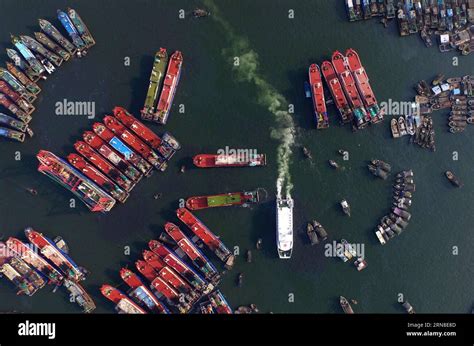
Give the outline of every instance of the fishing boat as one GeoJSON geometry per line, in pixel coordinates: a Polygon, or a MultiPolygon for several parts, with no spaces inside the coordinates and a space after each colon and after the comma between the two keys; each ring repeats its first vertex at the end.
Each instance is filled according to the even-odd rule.
{"type": "Polygon", "coordinates": [[[35,109],[35,107],[28,102],[22,98],[20,94],[12,90],[6,82],[2,80],[0,80],[0,92],[7,96],[19,106],[27,115],[31,115],[35,109]]]}
{"type": "Polygon", "coordinates": [[[328,235],[325,229],[324,228],[318,221],[314,220],[313,219],[312,226],[313,226],[315,231],[317,234],[321,239],[323,241],[327,239],[328,235]]]}
{"type": "Polygon", "coordinates": [[[337,76],[333,66],[330,61],[324,61],[321,65],[321,70],[324,77],[331,93],[332,97],[340,115],[342,123],[348,123],[352,121],[352,112],[345,95],[340,82],[337,76]]]}
{"type": "Polygon", "coordinates": [[[19,37],[12,35],[10,35],[12,43],[18,50],[20,53],[28,63],[33,70],[38,74],[41,74],[45,72],[45,68],[37,58],[30,50],[22,41],[19,37]]]}
{"type": "Polygon", "coordinates": [[[146,314],[146,311],[139,306],[135,303],[127,296],[118,289],[113,287],[109,285],[102,285],[100,289],[102,295],[108,299],[113,302],[118,313],[131,314],[146,314]]]}
{"type": "Polygon", "coordinates": [[[354,312],[350,304],[346,298],[342,296],[340,296],[340,304],[344,312],[344,313],[349,314],[354,314],[354,312]]]}
{"type": "Polygon", "coordinates": [[[39,25],[42,31],[57,42],[57,43],[65,49],[66,49],[68,53],[72,56],[76,54],[77,50],[77,48],[59,32],[57,28],[56,28],[48,21],[43,19],[39,19],[39,25]]]}
{"type": "Polygon", "coordinates": [[[458,187],[462,187],[463,185],[463,183],[455,176],[453,172],[449,171],[446,171],[445,174],[447,178],[454,186],[458,187]]]}
{"type": "MultiPolygon", "coordinates": [[[[40,272],[31,267],[24,261],[18,257],[14,256],[10,258],[9,264],[23,277],[30,283],[38,290],[44,287],[47,283],[47,278],[40,272]]],[[[0,251],[8,251],[6,245],[2,242],[0,242],[1,246],[0,251]]]]}
{"type": "Polygon", "coordinates": [[[65,12],[60,10],[57,10],[57,17],[68,34],[71,39],[72,42],[76,47],[81,54],[82,56],[85,52],[84,51],[87,47],[86,43],[83,41],[78,31],[71,20],[65,12]]]}
{"type": "Polygon", "coordinates": [[[266,155],[264,154],[238,155],[240,154],[229,155],[227,154],[199,154],[193,157],[193,162],[195,166],[200,168],[221,167],[258,167],[266,165],[266,155]]]}
{"type": "Polygon", "coordinates": [[[157,110],[154,115],[153,120],[163,125],[167,124],[168,117],[180,78],[183,59],[181,51],[176,51],[171,55],[166,74],[164,78],[162,91],[157,105],[157,110]]]}
{"type": "Polygon", "coordinates": [[[311,91],[314,111],[317,127],[317,129],[323,129],[329,127],[329,122],[327,112],[325,99],[324,92],[320,70],[319,66],[315,64],[311,64],[309,68],[309,82],[311,87],[311,91]]]}
{"type": "Polygon", "coordinates": [[[356,83],[345,61],[345,57],[339,51],[335,51],[332,56],[332,64],[338,76],[340,82],[345,92],[348,102],[351,107],[354,120],[357,128],[361,129],[367,126],[370,117],[364,107],[361,99],[358,92],[357,88],[356,83]]]}
{"type": "Polygon", "coordinates": [[[22,42],[31,50],[37,53],[46,58],[50,61],[57,67],[61,66],[62,62],[63,64],[63,59],[59,56],[53,53],[47,49],[40,43],[31,37],[26,35],[21,35],[19,36],[22,42]]]}
{"type": "Polygon", "coordinates": [[[340,204],[343,210],[344,214],[345,214],[350,217],[351,216],[351,212],[349,203],[344,199],[340,202],[340,204]]]}
{"type": "Polygon", "coordinates": [[[4,94],[0,93],[0,105],[4,106],[6,108],[18,118],[18,119],[27,124],[32,120],[32,117],[23,111],[7,98],[4,94]]]}
{"type": "Polygon", "coordinates": [[[240,206],[247,207],[251,204],[255,204],[259,202],[259,196],[258,189],[254,191],[249,191],[230,193],[221,194],[205,196],[201,196],[191,197],[186,200],[186,207],[190,210],[195,210],[218,207],[235,206],[240,206]]]}
{"type": "Polygon", "coordinates": [[[124,125],[131,130],[152,148],[158,152],[163,157],[168,160],[181,148],[180,144],[177,141],[171,134],[165,133],[161,138],[146,126],[135,118],[135,117],[122,107],[114,107],[113,112],[114,116],[124,125]]]}
{"type": "Polygon", "coordinates": [[[217,236],[208,229],[203,223],[203,222],[193,215],[190,211],[185,208],[179,208],[176,213],[178,218],[200,239],[201,239],[206,246],[215,253],[218,258],[224,263],[227,269],[231,269],[234,263],[235,257],[232,253],[217,236]]]}
{"type": "Polygon", "coordinates": [[[167,168],[167,164],[165,159],[160,155],[156,153],[146,144],[130,131],[114,117],[110,116],[105,116],[103,121],[107,128],[111,130],[117,137],[121,139],[138,153],[157,169],[163,171],[167,168]]]}
{"type": "Polygon", "coordinates": [[[276,201],[276,238],[277,248],[278,254],[280,259],[290,259],[292,255],[293,245],[293,211],[294,203],[293,199],[289,195],[286,199],[278,195],[276,201]]]}
{"type": "Polygon", "coordinates": [[[23,275],[18,272],[16,268],[13,267],[11,263],[12,257],[6,249],[4,244],[0,242],[0,273],[15,285],[18,290],[16,295],[23,295],[31,296],[37,292],[38,288],[32,283],[23,275]]]}
{"type": "Polygon", "coordinates": [[[78,305],[82,307],[84,313],[89,313],[95,310],[96,308],[95,302],[93,300],[84,288],[78,283],[71,280],[65,279],[64,282],[64,286],[68,291],[70,295],[70,300],[77,303],[78,305]]]}
{"type": "Polygon", "coordinates": [[[41,92],[41,88],[28,76],[16,67],[13,63],[7,62],[6,63],[7,69],[25,88],[30,94],[37,95],[41,92]]]}
{"type": "Polygon", "coordinates": [[[358,271],[361,271],[367,267],[367,261],[359,257],[354,263],[358,271]]]}
{"type": "Polygon", "coordinates": [[[400,135],[400,136],[404,136],[408,134],[406,124],[405,118],[402,116],[401,115],[398,119],[398,127],[400,135]]]}
{"type": "Polygon", "coordinates": [[[379,106],[373,91],[369,82],[369,78],[364,67],[362,65],[358,53],[353,49],[348,49],[346,52],[347,64],[354,77],[358,89],[364,103],[366,109],[371,118],[371,123],[377,123],[383,120],[383,110],[379,106]]]}
{"type": "Polygon", "coordinates": [[[160,48],[160,50],[155,54],[153,67],[151,72],[149,85],[143,109],[141,111],[141,116],[143,120],[152,120],[155,112],[156,104],[158,101],[158,94],[162,80],[165,75],[166,67],[168,63],[168,56],[167,52],[165,48],[160,48]]]}
{"type": "Polygon", "coordinates": [[[82,19],[77,12],[77,11],[71,8],[68,8],[67,11],[68,16],[74,25],[82,39],[85,43],[88,48],[89,48],[96,44],[96,43],[89,30],[82,19]]]}
{"type": "Polygon", "coordinates": [[[217,291],[212,292],[208,297],[211,304],[218,314],[231,314],[234,312],[233,311],[229,304],[222,293],[221,294],[220,290],[215,290],[217,291]]]}
{"type": "Polygon", "coordinates": [[[135,183],[119,170],[113,166],[113,165],[86,143],[82,141],[78,141],[74,144],[75,150],[85,158],[126,192],[130,192],[135,185],[135,183]]]}
{"type": "Polygon", "coordinates": [[[122,203],[125,203],[129,196],[127,192],[121,188],[110,179],[99,171],[99,170],[90,164],[82,157],[76,154],[72,153],[67,156],[67,159],[71,165],[94,182],[96,184],[118,201],[122,203]]]}
{"type": "Polygon", "coordinates": [[[90,131],[84,131],[83,136],[84,142],[99,153],[106,159],[122,172],[135,183],[139,182],[143,176],[140,171],[135,168],[132,163],[127,160],[120,152],[116,151],[111,147],[104,141],[94,133],[90,131]]]}
{"type": "Polygon", "coordinates": [[[411,304],[407,301],[406,301],[402,303],[403,308],[405,309],[408,314],[414,314],[416,313],[414,309],[411,304]]]}
{"type": "Polygon", "coordinates": [[[175,241],[178,246],[192,262],[205,276],[206,280],[210,280],[211,282],[215,283],[219,280],[220,276],[216,268],[215,267],[202,252],[175,224],[169,222],[165,224],[165,230],[168,235],[175,241]]]}
{"type": "Polygon", "coordinates": [[[333,160],[328,160],[329,165],[334,168],[337,169],[339,168],[339,165],[333,160]]]}
{"type": "Polygon", "coordinates": [[[64,61],[68,61],[71,57],[71,54],[53,41],[45,34],[40,32],[35,32],[34,35],[37,41],[41,43],[50,50],[52,51],[61,57],[64,61]]]}
{"type": "Polygon", "coordinates": [[[2,137],[14,140],[20,142],[24,142],[25,138],[25,134],[24,133],[13,130],[6,128],[0,127],[0,137],[2,137]]]}
{"type": "Polygon", "coordinates": [[[168,308],[161,302],[158,299],[143,283],[138,275],[126,268],[122,268],[120,271],[120,275],[122,279],[130,288],[128,294],[132,299],[136,300],[138,304],[150,311],[155,312],[162,314],[168,314],[169,312],[168,308]]]}
{"type": "Polygon", "coordinates": [[[30,103],[34,102],[35,99],[36,101],[37,96],[29,92],[28,91],[24,85],[19,82],[9,71],[3,68],[0,68],[0,79],[1,79],[8,83],[11,88],[16,92],[20,94],[20,96],[30,103]]]}
{"type": "Polygon", "coordinates": [[[210,16],[210,12],[206,10],[198,8],[197,8],[191,12],[194,18],[200,18],[210,16]]]}
{"type": "Polygon", "coordinates": [[[28,240],[40,251],[43,256],[54,264],[65,276],[65,277],[77,282],[80,281],[85,280],[86,276],[85,270],[77,265],[73,260],[50,239],[45,236],[41,233],[36,231],[30,227],[25,229],[25,234],[28,240]]]}
{"type": "Polygon", "coordinates": [[[64,187],[69,190],[92,211],[97,212],[106,212],[111,210],[115,204],[115,199],[90,180],[89,179],[63,160],[52,153],[48,151],[41,150],[36,156],[40,163],[38,169],[38,171],[44,174],[64,187]]]}
{"type": "Polygon", "coordinates": [[[197,289],[203,291],[210,291],[215,287],[211,284],[208,284],[199,274],[182,260],[178,256],[176,253],[157,240],[150,240],[148,244],[151,251],[160,257],[162,261],[172,268],[178,273],[184,277],[189,283],[197,289]]]}
{"type": "Polygon", "coordinates": [[[49,283],[59,286],[63,283],[64,277],[60,272],[41,256],[37,252],[33,251],[32,247],[28,246],[18,239],[13,237],[11,237],[5,242],[10,251],[23,260],[28,264],[36,269],[44,275],[49,279],[49,283]]]}
{"type": "Polygon", "coordinates": [[[18,68],[25,73],[30,80],[35,82],[41,78],[46,79],[46,77],[37,72],[18,54],[16,50],[7,47],[6,51],[8,56],[11,60],[13,62],[14,66],[18,68]]]}
{"type": "Polygon", "coordinates": [[[104,141],[119,153],[120,153],[122,157],[133,164],[140,172],[146,176],[152,175],[153,166],[147,161],[139,155],[132,149],[123,142],[122,140],[115,136],[115,134],[102,123],[97,122],[93,124],[93,131],[104,141]]]}

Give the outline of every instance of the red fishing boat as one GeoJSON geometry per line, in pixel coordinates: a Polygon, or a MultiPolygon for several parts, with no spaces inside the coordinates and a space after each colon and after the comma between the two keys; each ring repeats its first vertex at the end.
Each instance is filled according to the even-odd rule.
{"type": "Polygon", "coordinates": [[[235,257],[219,238],[212,233],[205,225],[188,210],[185,208],[179,208],[177,211],[177,217],[185,224],[190,228],[192,232],[208,246],[216,255],[221,261],[225,263],[226,268],[230,269],[233,265],[235,257]]]}
{"type": "Polygon", "coordinates": [[[332,97],[341,117],[341,121],[344,123],[348,123],[352,121],[352,112],[345,95],[340,82],[337,76],[333,66],[330,61],[324,61],[321,66],[322,73],[330,90],[332,97]]]}
{"type": "Polygon", "coordinates": [[[143,250],[143,257],[148,264],[153,268],[158,275],[160,277],[175,288],[178,292],[188,294],[190,293],[192,289],[190,285],[178,274],[163,261],[157,254],[153,252],[148,250],[143,250]]]}
{"type": "Polygon", "coordinates": [[[71,165],[73,166],[93,181],[99,186],[103,189],[109,193],[117,200],[123,203],[128,199],[129,195],[126,191],[122,189],[103,174],[97,169],[88,163],[87,163],[85,159],[80,156],[76,154],[69,154],[67,158],[71,165]]]}
{"type": "Polygon", "coordinates": [[[208,291],[210,292],[214,287],[213,285],[208,283],[200,277],[200,275],[196,272],[183,261],[172,251],[160,242],[156,240],[150,240],[148,244],[151,251],[158,255],[168,266],[172,268],[178,273],[184,277],[192,286],[199,290],[204,292],[208,291]]]}
{"type": "Polygon", "coordinates": [[[31,247],[24,244],[23,242],[16,238],[10,237],[6,242],[7,247],[24,261],[28,264],[36,269],[43,274],[49,279],[49,283],[56,285],[61,285],[63,281],[64,276],[43,258],[34,251],[33,251],[31,247]]]}
{"type": "Polygon", "coordinates": [[[131,298],[136,300],[141,306],[147,308],[148,310],[156,312],[162,314],[168,314],[169,311],[165,305],[159,301],[155,295],[144,285],[139,276],[130,270],[126,268],[122,268],[120,271],[120,275],[122,279],[130,288],[128,294],[131,298]]]}
{"type": "Polygon", "coordinates": [[[102,285],[100,289],[102,295],[111,301],[116,305],[115,307],[118,313],[131,314],[146,314],[146,311],[139,306],[128,297],[119,290],[109,285],[102,285]]]}
{"type": "Polygon", "coordinates": [[[40,163],[38,167],[38,171],[44,174],[70,191],[85,204],[91,211],[98,212],[106,212],[112,209],[116,202],[114,198],[104,191],[92,181],[66,162],[52,153],[47,151],[42,150],[36,155],[40,163]]]}
{"type": "Polygon", "coordinates": [[[120,139],[109,129],[102,123],[97,122],[93,124],[93,131],[103,140],[114,149],[121,154],[127,161],[131,162],[134,166],[140,170],[140,172],[147,176],[151,175],[153,167],[150,163],[143,158],[132,149],[128,146],[120,139]]]}
{"type": "Polygon", "coordinates": [[[379,106],[369,82],[369,79],[364,67],[362,65],[358,53],[352,49],[348,49],[346,52],[346,56],[348,65],[356,81],[358,89],[363,101],[366,108],[370,116],[373,123],[377,123],[383,120],[383,111],[379,106]]]}
{"type": "Polygon", "coordinates": [[[325,98],[321,75],[319,67],[315,64],[311,64],[309,68],[309,81],[311,89],[312,98],[316,121],[317,125],[317,129],[323,129],[329,127],[329,123],[326,106],[325,98]]]}
{"type": "Polygon", "coordinates": [[[28,124],[32,119],[32,117],[23,111],[6,97],[3,93],[0,93],[0,105],[4,106],[6,108],[12,113],[19,119],[23,121],[24,123],[28,124]]]}
{"type": "Polygon", "coordinates": [[[13,91],[5,81],[1,80],[0,81],[0,92],[7,96],[17,104],[23,111],[29,115],[35,110],[35,107],[21,97],[17,92],[13,91]]]}
{"type": "Polygon", "coordinates": [[[235,206],[237,205],[246,207],[250,204],[257,203],[259,202],[259,198],[258,191],[251,191],[247,192],[243,192],[229,193],[205,196],[201,196],[191,197],[186,200],[186,207],[191,210],[196,210],[208,208],[218,207],[235,206]]]}
{"type": "Polygon", "coordinates": [[[176,51],[171,55],[168,66],[167,71],[163,83],[163,85],[160,97],[158,101],[156,114],[155,112],[154,116],[154,120],[164,125],[167,122],[172,104],[180,77],[183,59],[181,51],[176,51]]]}
{"type": "Polygon", "coordinates": [[[199,154],[193,157],[193,162],[195,166],[200,168],[221,167],[247,167],[266,166],[266,158],[265,154],[247,155],[241,155],[237,154],[233,155],[221,154],[199,154]]]}
{"type": "Polygon", "coordinates": [[[122,172],[129,178],[136,183],[140,181],[143,176],[132,164],[133,163],[128,162],[122,154],[112,148],[104,141],[94,133],[90,131],[85,131],[83,134],[83,138],[86,143],[92,148],[102,155],[106,159],[122,172]]]}
{"type": "Polygon", "coordinates": [[[82,141],[78,141],[74,144],[75,150],[110,178],[118,185],[123,189],[128,192],[133,188],[135,184],[109,162],[102,156],[93,149],[89,145],[82,141]]]}
{"type": "Polygon", "coordinates": [[[169,222],[165,224],[165,230],[168,235],[176,242],[178,246],[195,265],[204,274],[206,279],[216,284],[219,280],[220,276],[217,270],[211,262],[207,258],[198,248],[175,224],[169,222]]]}
{"type": "Polygon", "coordinates": [[[153,149],[159,152],[161,156],[169,160],[173,156],[176,151],[167,143],[161,138],[157,135],[145,125],[138,120],[126,110],[121,107],[114,107],[113,112],[114,116],[123,124],[131,130],[149,145],[153,149]]]}
{"type": "Polygon", "coordinates": [[[158,274],[153,268],[150,264],[145,261],[141,260],[137,260],[135,263],[137,269],[145,278],[151,282],[157,277],[158,277],[158,274]]]}
{"type": "Polygon", "coordinates": [[[367,125],[370,120],[370,117],[364,107],[361,99],[358,92],[357,88],[356,83],[350,71],[347,66],[344,56],[339,51],[335,51],[332,56],[332,63],[345,92],[352,110],[355,124],[358,128],[363,128],[367,125]]]}
{"type": "Polygon", "coordinates": [[[43,256],[50,261],[66,275],[70,279],[77,282],[86,279],[85,271],[74,262],[67,254],[57,247],[57,246],[53,241],[46,237],[41,233],[36,231],[31,228],[27,228],[25,231],[25,235],[30,242],[37,247],[43,256]]]}
{"type": "Polygon", "coordinates": [[[164,171],[167,165],[163,157],[158,155],[147,145],[136,136],[132,133],[122,124],[115,118],[111,116],[104,116],[104,123],[115,135],[121,139],[138,153],[150,163],[157,169],[164,171]]]}
{"type": "Polygon", "coordinates": [[[152,286],[161,294],[167,299],[173,303],[178,305],[179,299],[179,293],[162,279],[163,278],[157,277],[152,282],[152,286]]]}

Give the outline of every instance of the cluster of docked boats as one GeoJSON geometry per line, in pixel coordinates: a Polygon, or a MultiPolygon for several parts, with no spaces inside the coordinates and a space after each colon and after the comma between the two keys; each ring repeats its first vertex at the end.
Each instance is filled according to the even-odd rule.
{"type": "Polygon", "coordinates": [[[69,256],[69,250],[67,245],[61,237],[57,237],[52,240],[31,228],[28,228],[24,231],[29,243],[25,243],[18,239],[13,237],[8,238],[6,242],[0,242],[0,275],[6,278],[14,284],[17,290],[17,294],[22,294],[31,296],[48,284],[58,287],[63,286],[69,291],[71,302],[75,302],[81,306],[84,312],[92,312],[95,308],[95,303],[79,282],[85,280],[87,272],[85,269],[77,265],[69,256]]]}
{"type": "Polygon", "coordinates": [[[364,128],[371,123],[377,123],[383,120],[383,109],[380,108],[370,85],[368,76],[357,52],[353,49],[348,49],[344,56],[340,51],[335,51],[332,56],[332,60],[323,62],[320,67],[316,64],[311,64],[309,68],[309,83],[305,81],[305,93],[307,98],[312,98],[317,129],[329,128],[329,120],[326,106],[327,102],[325,96],[322,80],[323,76],[330,91],[334,104],[338,110],[341,123],[353,123],[353,129],[360,129],[364,128]]]}
{"type": "Polygon", "coordinates": [[[380,178],[386,180],[391,171],[391,165],[381,160],[372,160],[368,166],[369,171],[375,176],[380,178]]]}
{"type": "Polygon", "coordinates": [[[399,235],[408,225],[409,220],[411,219],[411,215],[408,211],[412,203],[412,195],[415,190],[415,184],[413,178],[413,171],[411,170],[399,172],[396,176],[394,187],[392,208],[390,213],[382,218],[375,232],[379,242],[383,245],[396,235],[399,235]]]}
{"type": "Polygon", "coordinates": [[[9,111],[12,115],[0,113],[0,136],[21,142],[25,140],[26,134],[33,137],[33,132],[28,125],[32,119],[32,114],[35,109],[33,104],[41,90],[37,83],[41,79],[46,79],[45,75],[53,73],[63,62],[68,60],[75,55],[84,56],[89,48],[96,44],[87,27],[79,15],[74,9],[69,8],[66,12],[58,9],[57,17],[69,36],[71,42],[63,36],[58,29],[49,22],[43,19],[39,19],[39,25],[42,32],[34,32],[35,38],[27,35],[11,36],[12,43],[17,50],[9,48],[6,49],[10,62],[6,62],[6,68],[0,68],[0,104],[9,111]]]}
{"type": "Polygon", "coordinates": [[[135,117],[122,107],[114,107],[112,116],[108,115],[104,117],[103,122],[95,122],[92,127],[92,131],[85,131],[82,136],[83,140],[75,142],[74,146],[77,153],[72,153],[67,156],[67,162],[49,151],[42,150],[36,155],[39,162],[38,170],[69,190],[78,198],[92,211],[106,212],[111,210],[118,201],[123,203],[127,200],[132,189],[143,177],[151,175],[154,168],[161,171],[166,169],[167,163],[180,148],[180,144],[171,134],[167,133],[160,137],[139,121],[135,117]]]}
{"type": "Polygon", "coordinates": [[[470,54],[474,48],[474,0],[410,0],[406,1],[398,0],[346,0],[346,8],[348,13],[349,21],[355,21],[383,16],[382,22],[386,27],[389,19],[397,18],[400,36],[406,36],[419,33],[426,46],[430,48],[433,44],[433,35],[437,36],[439,41],[439,48],[441,52],[447,52],[458,48],[464,56],[470,54]]]}
{"type": "Polygon", "coordinates": [[[206,257],[201,249],[203,244],[221,260],[227,269],[231,269],[234,261],[234,256],[217,236],[212,233],[207,227],[186,208],[181,208],[176,211],[177,216],[188,228],[192,232],[191,236],[186,235],[178,226],[170,222],[166,223],[164,227],[165,232],[161,234],[157,240],[149,240],[148,248],[142,252],[143,258],[136,261],[135,266],[140,275],[127,268],[122,268],[119,274],[127,286],[126,293],[110,285],[102,285],[101,293],[115,304],[117,312],[122,313],[140,314],[149,313],[188,313],[193,312],[207,314],[214,313],[231,314],[232,310],[223,295],[217,288],[220,281],[221,275],[211,261],[206,257]]]}
{"type": "Polygon", "coordinates": [[[150,78],[149,85],[145,101],[144,106],[141,112],[141,116],[143,120],[152,121],[165,125],[168,119],[170,111],[180,77],[183,59],[181,51],[175,51],[169,59],[166,48],[161,48],[156,52],[150,78]]]}
{"type": "Polygon", "coordinates": [[[450,109],[448,120],[449,132],[454,133],[463,132],[468,124],[474,124],[474,76],[457,77],[445,79],[443,75],[438,75],[433,81],[430,87],[426,81],[421,81],[417,84],[416,89],[418,94],[415,98],[415,102],[420,105],[420,110],[422,114],[428,114],[434,111],[444,109],[450,109]]]}
{"type": "Polygon", "coordinates": [[[368,264],[366,260],[362,256],[358,256],[357,253],[356,248],[346,240],[342,238],[341,242],[336,244],[336,255],[344,262],[349,262],[355,259],[353,263],[359,272],[360,271],[366,268],[368,264]]]}

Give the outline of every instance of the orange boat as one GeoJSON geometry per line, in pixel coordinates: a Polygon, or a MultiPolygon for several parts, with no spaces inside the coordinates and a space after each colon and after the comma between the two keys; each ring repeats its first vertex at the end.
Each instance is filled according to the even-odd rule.
{"type": "Polygon", "coordinates": [[[135,303],[127,296],[117,289],[109,285],[103,285],[100,289],[102,295],[117,305],[115,307],[119,313],[132,314],[146,314],[146,311],[139,306],[135,303]]]}
{"type": "Polygon", "coordinates": [[[329,127],[329,123],[322,81],[321,75],[319,67],[315,64],[311,64],[309,68],[309,81],[311,89],[313,104],[317,125],[317,129],[323,129],[329,127]]]}
{"type": "Polygon", "coordinates": [[[347,66],[345,61],[345,57],[339,51],[335,51],[332,56],[332,63],[340,81],[343,87],[352,110],[355,123],[356,127],[360,129],[366,127],[369,121],[370,121],[370,117],[364,107],[361,99],[358,92],[357,88],[356,83],[350,71],[347,66]]]}
{"type": "Polygon", "coordinates": [[[200,168],[221,167],[249,167],[266,166],[266,158],[265,154],[248,155],[244,155],[210,154],[199,154],[193,157],[193,162],[195,166],[200,168]]]}
{"type": "Polygon", "coordinates": [[[357,87],[361,96],[365,106],[370,116],[373,123],[377,123],[383,120],[383,110],[379,106],[376,99],[372,89],[370,85],[368,76],[364,68],[361,63],[360,58],[357,52],[351,48],[346,51],[346,56],[349,68],[351,71],[357,83],[357,87]]]}
{"type": "Polygon", "coordinates": [[[333,66],[330,61],[324,61],[321,66],[322,73],[325,79],[330,91],[335,104],[340,114],[343,123],[348,123],[352,121],[352,112],[345,95],[340,82],[337,76],[333,66]]]}
{"type": "Polygon", "coordinates": [[[180,78],[183,59],[181,51],[176,51],[171,55],[168,66],[165,78],[164,78],[162,91],[157,105],[157,110],[154,116],[154,120],[159,122],[161,124],[165,125],[168,119],[169,114],[176,91],[178,83],[180,78]]]}

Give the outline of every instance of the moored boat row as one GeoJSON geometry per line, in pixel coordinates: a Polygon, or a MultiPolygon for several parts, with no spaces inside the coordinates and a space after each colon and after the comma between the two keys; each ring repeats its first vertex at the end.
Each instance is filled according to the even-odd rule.
{"type": "Polygon", "coordinates": [[[231,261],[225,253],[226,246],[200,221],[191,214],[186,214],[182,208],[177,211],[178,217],[187,225],[192,224],[191,230],[196,236],[192,238],[187,236],[178,226],[170,222],[164,225],[165,234],[160,235],[159,240],[150,240],[147,249],[142,252],[142,259],[135,261],[135,266],[139,274],[134,273],[131,269],[122,268],[120,272],[121,279],[130,287],[126,292],[110,285],[103,285],[101,289],[102,294],[114,303],[117,311],[121,313],[189,313],[193,312],[208,313],[233,313],[225,298],[217,288],[220,281],[221,275],[211,261],[206,257],[195,241],[202,242],[223,261],[229,270],[231,261]],[[166,238],[167,246],[160,240],[166,238]],[[201,307],[209,305],[205,310],[201,307]]]}
{"type": "Polygon", "coordinates": [[[33,104],[41,90],[37,83],[41,79],[46,79],[46,75],[52,73],[73,55],[82,56],[86,54],[87,49],[96,43],[79,14],[73,9],[68,9],[67,13],[58,9],[58,19],[67,32],[73,43],[67,39],[49,22],[43,19],[39,19],[39,26],[43,32],[35,32],[34,37],[26,35],[11,35],[11,41],[15,49],[6,48],[8,57],[11,61],[6,63],[6,69],[0,67],[0,104],[10,111],[18,120],[26,125],[19,124],[22,129],[19,134],[16,124],[10,121],[5,124],[13,128],[0,128],[0,136],[21,142],[25,141],[26,135],[33,136],[33,132],[27,125],[32,119],[31,115],[35,110],[33,104]]]}
{"type": "Polygon", "coordinates": [[[126,202],[132,189],[142,177],[150,175],[153,168],[164,170],[168,161],[180,147],[176,139],[168,133],[161,137],[157,135],[131,115],[128,111],[121,107],[115,107],[113,111],[114,116],[106,116],[103,123],[96,122],[93,126],[93,131],[85,131],[83,135],[83,141],[77,141],[74,146],[78,154],[72,153],[67,156],[67,162],[47,151],[40,151],[37,157],[40,162],[38,170],[51,178],[75,194],[92,211],[106,212],[111,210],[117,201],[121,203],[126,202]]]}
{"type": "Polygon", "coordinates": [[[73,261],[69,255],[67,246],[62,238],[52,240],[43,234],[30,227],[24,230],[28,243],[26,243],[15,237],[9,237],[5,243],[0,242],[0,273],[14,284],[18,290],[18,294],[33,295],[47,284],[50,284],[58,287],[63,285],[70,294],[71,298],[71,302],[75,302],[82,307],[84,312],[92,312],[95,308],[95,304],[89,295],[79,282],[85,280],[87,273],[85,269],[79,266],[73,261]]]}

